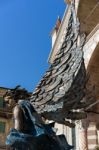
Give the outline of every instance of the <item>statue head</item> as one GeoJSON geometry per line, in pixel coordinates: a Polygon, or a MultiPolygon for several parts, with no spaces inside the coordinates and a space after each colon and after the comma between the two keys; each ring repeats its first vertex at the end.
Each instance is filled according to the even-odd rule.
{"type": "Polygon", "coordinates": [[[16,87],[12,89],[8,89],[4,96],[5,103],[7,107],[12,108],[17,104],[20,99],[24,100],[25,99],[30,100],[31,95],[32,94],[25,89],[26,88],[21,88],[21,86],[16,86],[16,87]]]}

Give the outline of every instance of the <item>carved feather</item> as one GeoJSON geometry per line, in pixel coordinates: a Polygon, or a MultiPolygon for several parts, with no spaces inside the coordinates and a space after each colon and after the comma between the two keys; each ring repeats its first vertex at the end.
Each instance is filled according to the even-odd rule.
{"type": "Polygon", "coordinates": [[[74,4],[73,2],[71,5],[71,13],[66,34],[62,45],[60,49],[56,55],[54,62],[51,65],[49,69],[45,74],[43,78],[33,93],[31,98],[31,102],[38,113],[39,113],[44,117],[48,119],[54,120],[54,121],[65,124],[70,124],[65,120],[69,118],[69,119],[73,120],[73,118],[77,119],[77,118],[81,119],[85,117],[85,115],[81,113],[83,112],[75,113],[73,114],[72,110],[80,109],[86,105],[81,102],[81,101],[85,95],[86,76],[86,72],[84,64],[83,55],[83,46],[85,42],[85,35],[80,33],[79,27],[80,24],[77,17],[76,18],[74,4]]]}

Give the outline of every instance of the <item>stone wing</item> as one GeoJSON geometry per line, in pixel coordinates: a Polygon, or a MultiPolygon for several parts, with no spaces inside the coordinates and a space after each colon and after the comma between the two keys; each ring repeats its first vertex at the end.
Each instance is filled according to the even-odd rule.
{"type": "MultiPolygon", "coordinates": [[[[74,118],[77,119],[77,112],[75,118],[75,114],[70,110],[75,110],[84,107],[85,104],[81,101],[85,95],[86,74],[83,57],[83,46],[85,42],[85,35],[80,33],[79,26],[80,25],[74,9],[74,5],[72,2],[71,9],[71,13],[68,25],[68,28],[66,29],[66,33],[64,41],[60,49],[56,55],[55,59],[53,63],[46,72],[45,74],[33,93],[31,98],[31,102],[38,113],[39,113],[43,116],[48,119],[51,119],[61,123],[61,117],[64,121],[65,118],[72,119],[74,118]]],[[[80,114],[80,118],[84,118],[80,114]]]]}

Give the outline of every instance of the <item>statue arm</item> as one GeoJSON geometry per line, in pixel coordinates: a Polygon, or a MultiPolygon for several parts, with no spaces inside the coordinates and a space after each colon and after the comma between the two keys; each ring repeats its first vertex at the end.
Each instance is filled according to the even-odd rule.
{"type": "Polygon", "coordinates": [[[13,112],[14,120],[14,128],[19,131],[23,131],[23,114],[22,110],[19,105],[16,105],[14,108],[13,112]]]}

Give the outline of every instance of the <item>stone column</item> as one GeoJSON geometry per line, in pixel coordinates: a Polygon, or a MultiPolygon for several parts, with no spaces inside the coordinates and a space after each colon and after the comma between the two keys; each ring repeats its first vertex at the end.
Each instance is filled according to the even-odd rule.
{"type": "Polygon", "coordinates": [[[97,130],[98,142],[98,146],[99,144],[99,130],[97,130]]]}
{"type": "Polygon", "coordinates": [[[88,138],[87,136],[88,140],[88,150],[92,150],[97,146],[98,142],[98,138],[96,126],[96,122],[90,122],[88,130],[88,138]]]}
{"type": "Polygon", "coordinates": [[[76,136],[75,134],[76,138],[76,150],[79,150],[79,139],[80,141],[79,129],[80,127],[78,123],[77,123],[75,128],[76,130],[76,136]]]}
{"type": "Polygon", "coordinates": [[[82,120],[81,122],[81,126],[79,132],[79,149],[82,150],[88,150],[88,145],[87,138],[87,134],[88,122],[86,120],[82,120]]]}
{"type": "Polygon", "coordinates": [[[98,144],[99,146],[99,122],[98,120],[96,125],[97,129],[97,134],[98,144]]]}

